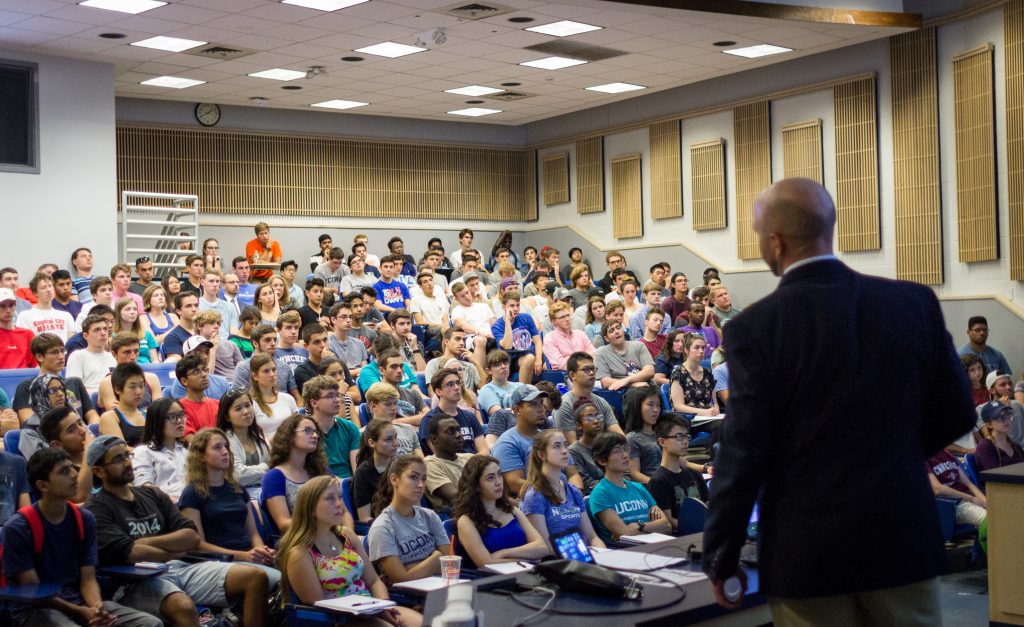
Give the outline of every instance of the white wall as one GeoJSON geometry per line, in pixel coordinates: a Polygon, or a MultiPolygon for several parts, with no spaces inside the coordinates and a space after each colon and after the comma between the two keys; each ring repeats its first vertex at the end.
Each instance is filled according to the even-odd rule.
{"type": "Polygon", "coordinates": [[[117,252],[116,229],[116,177],[114,95],[113,67],[103,64],[0,50],[0,58],[36,62],[39,67],[38,79],[40,174],[0,173],[0,202],[4,208],[2,250],[0,264],[17,267],[25,286],[38,266],[46,262],[56,263],[61,267],[69,267],[70,253],[79,246],[91,247],[98,270],[114,265],[117,252]]]}

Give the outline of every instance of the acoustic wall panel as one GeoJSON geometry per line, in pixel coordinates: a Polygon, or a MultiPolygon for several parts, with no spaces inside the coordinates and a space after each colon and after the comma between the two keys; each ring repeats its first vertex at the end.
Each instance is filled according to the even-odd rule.
{"type": "Polygon", "coordinates": [[[680,123],[677,119],[653,124],[649,127],[651,184],[651,206],[652,218],[659,219],[678,217],[683,216],[681,166],[681,142],[680,123]]]}
{"type": "Polygon", "coordinates": [[[770,103],[766,100],[738,106],[733,109],[734,125],[734,149],[736,196],[737,255],[740,259],[759,259],[761,256],[757,237],[753,229],[753,204],[758,194],[771,184],[770,103]]]}
{"type": "Polygon", "coordinates": [[[690,145],[690,152],[692,202],[693,208],[693,228],[698,231],[726,228],[727,217],[725,174],[725,146],[722,138],[690,145]]]}
{"type": "Polygon", "coordinates": [[[835,120],[836,202],[839,250],[846,252],[880,249],[881,245],[880,231],[877,150],[877,114],[875,80],[871,77],[838,85],[833,88],[835,120]]]}
{"type": "Polygon", "coordinates": [[[613,236],[618,239],[637,238],[643,236],[642,197],[642,185],[641,162],[639,154],[631,154],[613,158],[611,164],[613,236]]]}

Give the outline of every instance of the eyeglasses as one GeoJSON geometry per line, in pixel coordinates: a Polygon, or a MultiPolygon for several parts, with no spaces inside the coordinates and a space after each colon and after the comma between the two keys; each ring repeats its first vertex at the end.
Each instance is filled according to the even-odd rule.
{"type": "Polygon", "coordinates": [[[563,314],[565,315],[561,315],[555,318],[556,321],[558,321],[569,318],[572,316],[569,314],[563,314]]]}
{"type": "Polygon", "coordinates": [[[674,435],[668,436],[667,440],[668,439],[673,439],[680,443],[685,442],[690,442],[692,438],[688,433],[679,433],[674,435]]]}
{"type": "Polygon", "coordinates": [[[442,387],[449,388],[457,387],[461,387],[462,386],[462,382],[458,380],[453,380],[455,381],[450,381],[443,383],[442,387]]]}
{"type": "Polygon", "coordinates": [[[49,396],[54,396],[58,394],[62,394],[66,395],[66,391],[64,387],[60,385],[60,387],[51,388],[47,388],[47,392],[49,396]]]}
{"type": "Polygon", "coordinates": [[[581,372],[585,374],[592,374],[596,373],[596,367],[592,366],[586,366],[584,367],[578,368],[577,372],[581,372]]]}
{"type": "Polygon", "coordinates": [[[318,435],[318,429],[311,427],[307,427],[299,431],[307,436],[311,436],[318,435]]]}
{"type": "Polygon", "coordinates": [[[185,422],[186,416],[185,412],[174,412],[167,414],[167,420],[173,423],[181,423],[185,422]]]}
{"type": "Polygon", "coordinates": [[[578,418],[582,422],[587,422],[594,423],[602,421],[603,417],[597,414],[591,414],[593,415],[582,416],[578,418]]]}
{"type": "Polygon", "coordinates": [[[210,372],[209,368],[204,366],[205,367],[198,367],[188,372],[189,376],[197,375],[202,374],[207,374],[210,372]]]}

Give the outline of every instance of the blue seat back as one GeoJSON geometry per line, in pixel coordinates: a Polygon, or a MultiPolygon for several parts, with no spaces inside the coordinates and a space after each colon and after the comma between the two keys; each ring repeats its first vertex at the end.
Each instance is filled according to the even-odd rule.
{"type": "Polygon", "coordinates": [[[17,387],[23,380],[31,380],[38,376],[39,372],[38,368],[22,368],[18,369],[12,369],[0,370],[0,386],[7,394],[9,398],[13,400],[15,396],[17,387]]]}
{"type": "Polygon", "coordinates": [[[345,506],[348,510],[354,520],[358,518],[356,512],[356,510],[353,505],[352,494],[352,477],[341,478],[341,486],[340,484],[341,493],[345,506]]]}
{"type": "Polygon", "coordinates": [[[601,388],[595,388],[593,391],[595,395],[600,397],[606,401],[612,408],[615,412],[618,418],[621,420],[623,416],[623,402],[624,390],[609,390],[601,388]]]}
{"type": "Polygon", "coordinates": [[[21,454],[19,449],[20,441],[20,429],[12,429],[4,434],[3,439],[5,448],[7,453],[20,456],[21,454]]]}
{"type": "Polygon", "coordinates": [[[663,410],[667,412],[672,411],[672,404],[671,400],[670,389],[671,383],[667,383],[660,386],[660,391],[663,408],[663,410]]]}
{"type": "Polygon", "coordinates": [[[99,424],[97,423],[93,423],[88,425],[89,430],[94,437],[99,437],[100,433],[99,424]]]}
{"type": "Polygon", "coordinates": [[[678,535],[684,535],[703,532],[707,517],[708,508],[703,502],[695,498],[687,497],[680,503],[678,515],[678,535]]]}
{"type": "Polygon", "coordinates": [[[169,386],[175,381],[175,371],[176,363],[172,362],[170,363],[142,364],[141,366],[144,371],[156,374],[161,386],[169,386]]]}
{"type": "Polygon", "coordinates": [[[975,453],[967,453],[965,456],[963,466],[965,473],[974,484],[980,488],[982,488],[982,484],[979,480],[979,475],[977,469],[975,457],[975,453]]]}
{"type": "Polygon", "coordinates": [[[365,427],[370,422],[372,418],[368,405],[364,402],[359,405],[358,410],[358,416],[362,427],[365,427]]]}
{"type": "MultiPolygon", "coordinates": [[[[552,382],[556,385],[563,383],[567,380],[567,370],[549,370],[545,369],[541,374],[539,380],[552,382]]],[[[547,363],[547,359],[545,357],[545,363],[547,363]]]]}
{"type": "Polygon", "coordinates": [[[429,397],[429,391],[428,384],[425,377],[424,373],[416,373],[416,380],[420,390],[424,395],[429,397]]]}

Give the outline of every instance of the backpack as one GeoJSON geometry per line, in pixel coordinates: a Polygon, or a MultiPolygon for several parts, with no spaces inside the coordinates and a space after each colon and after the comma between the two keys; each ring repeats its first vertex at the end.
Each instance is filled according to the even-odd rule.
{"type": "MultiPolygon", "coordinates": [[[[45,535],[41,517],[38,511],[34,505],[29,505],[18,510],[18,514],[24,517],[28,523],[31,532],[33,553],[37,555],[42,553],[45,535]]],[[[68,500],[67,503],[71,510],[76,522],[79,543],[84,541],[84,525],[82,513],[78,506],[68,500]]],[[[0,587],[8,585],[5,577],[0,570],[0,587]]],[[[0,544],[0,563],[2,563],[3,546],[0,544]]]]}

